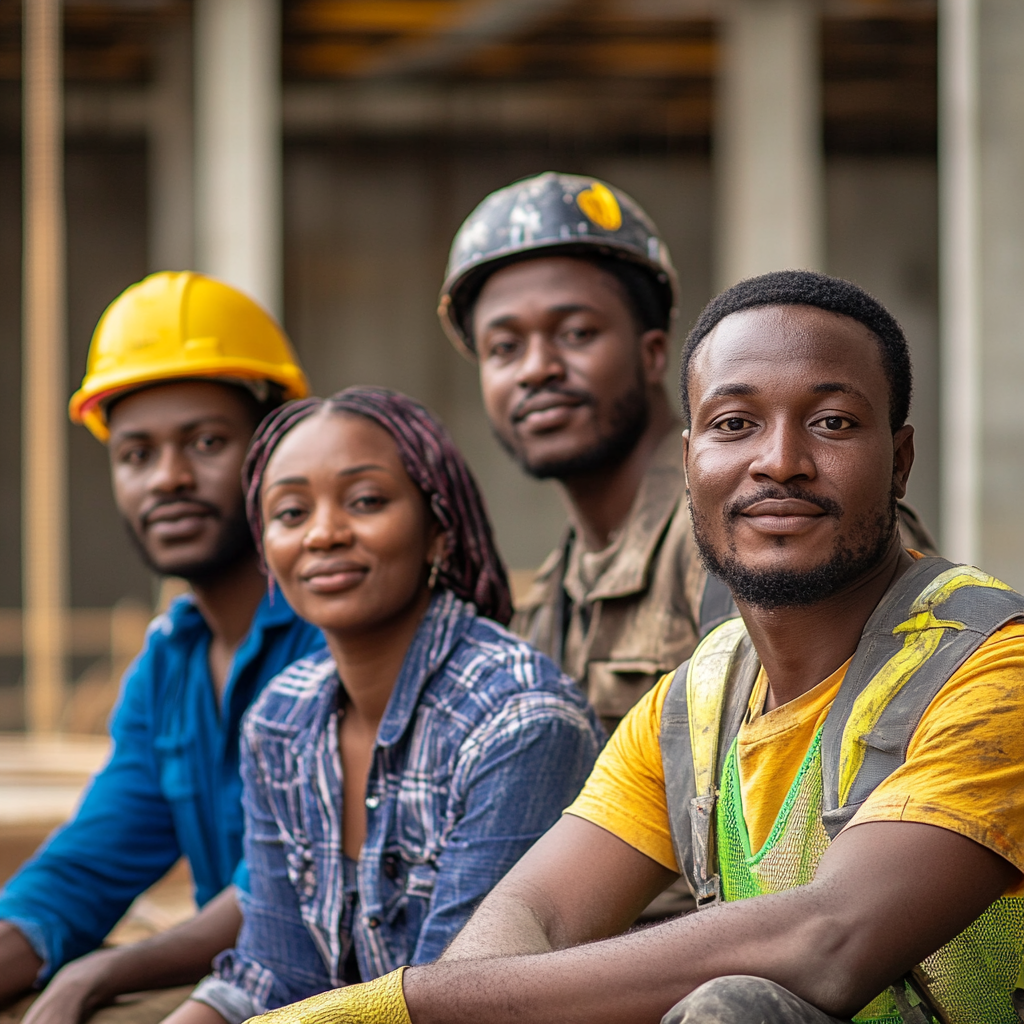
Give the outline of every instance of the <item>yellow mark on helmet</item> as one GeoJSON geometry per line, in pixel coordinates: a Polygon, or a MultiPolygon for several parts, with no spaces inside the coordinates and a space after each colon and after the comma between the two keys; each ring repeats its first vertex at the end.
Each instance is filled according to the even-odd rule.
{"type": "Polygon", "coordinates": [[[582,212],[595,224],[605,230],[612,231],[618,230],[622,224],[622,214],[618,203],[614,195],[608,187],[594,180],[590,188],[579,193],[577,197],[577,203],[582,212]]]}

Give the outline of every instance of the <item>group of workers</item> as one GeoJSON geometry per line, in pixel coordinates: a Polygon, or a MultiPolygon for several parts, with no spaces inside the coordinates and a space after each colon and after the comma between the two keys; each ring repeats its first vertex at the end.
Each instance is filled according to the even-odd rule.
{"type": "Polygon", "coordinates": [[[438,315],[454,344],[477,363],[485,412],[500,443],[528,475],[558,482],[570,514],[567,530],[516,609],[477,483],[443,425],[417,401],[387,389],[353,386],[327,399],[312,398],[294,351],[273,319],[236,289],[194,272],[153,274],[118,297],[100,319],[70,415],[108,445],[116,505],[141,556],[156,573],[185,578],[191,589],[152,624],[111,719],[112,753],[75,812],[0,893],[0,1001],[41,987],[24,1024],[77,1024],[121,994],[198,983],[167,1024],[612,1024],[826,1024],[832,1022],[1014,1024],[1024,1012],[1024,597],[982,570],[945,561],[904,497],[914,455],[909,345],[893,315],[852,282],[786,269],[738,283],[709,302],[683,344],[679,419],[664,384],[678,287],[667,249],[644,210],[616,187],[588,178],[548,172],[498,190],[473,211],[454,239],[438,315]],[[187,922],[135,945],[103,948],[102,941],[133,900],[184,855],[201,910],[187,922]]]}

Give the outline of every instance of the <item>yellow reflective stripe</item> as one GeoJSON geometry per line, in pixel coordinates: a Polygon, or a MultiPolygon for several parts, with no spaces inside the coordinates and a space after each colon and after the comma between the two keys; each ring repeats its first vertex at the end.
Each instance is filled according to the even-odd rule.
{"type": "Polygon", "coordinates": [[[937,650],[946,629],[962,630],[965,626],[961,622],[938,619],[933,612],[959,590],[967,586],[1007,590],[1012,589],[997,579],[971,566],[954,566],[937,576],[911,604],[911,616],[892,630],[894,635],[905,634],[903,648],[888,661],[859,695],[845,724],[841,744],[839,779],[839,807],[847,803],[853,784],[863,764],[867,749],[865,739],[874,729],[885,710],[907,682],[937,650]]]}
{"type": "Polygon", "coordinates": [[[719,734],[730,664],[746,631],[742,619],[736,618],[727,621],[708,634],[698,646],[691,658],[686,679],[688,713],[691,749],[694,767],[695,789],[697,797],[712,794],[715,789],[715,772],[719,734]]]}

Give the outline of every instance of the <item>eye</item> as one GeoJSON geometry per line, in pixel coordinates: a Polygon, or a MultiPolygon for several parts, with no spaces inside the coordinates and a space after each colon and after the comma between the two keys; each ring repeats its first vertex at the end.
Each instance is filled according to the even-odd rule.
{"type": "Polygon", "coordinates": [[[351,508],[358,512],[371,513],[382,510],[389,502],[385,496],[378,494],[364,494],[354,497],[349,503],[351,508]]]}
{"type": "Polygon", "coordinates": [[[727,433],[736,433],[754,426],[753,422],[742,417],[732,416],[724,419],[715,424],[715,429],[720,432],[727,433]]]}
{"type": "Polygon", "coordinates": [[[141,467],[147,460],[151,451],[147,447],[139,445],[123,449],[118,455],[118,460],[120,463],[134,467],[141,467]]]}
{"type": "Polygon", "coordinates": [[[831,415],[822,418],[814,425],[821,425],[826,431],[833,432],[838,432],[847,430],[853,427],[853,421],[846,417],[835,415],[831,415]]]}
{"type": "Polygon", "coordinates": [[[210,455],[219,453],[225,446],[227,442],[225,438],[216,434],[200,434],[193,439],[192,445],[195,450],[202,454],[210,455]]]}
{"type": "Polygon", "coordinates": [[[511,358],[518,352],[519,346],[519,340],[512,336],[498,336],[488,340],[486,349],[488,358],[495,358],[501,360],[506,360],[511,358]]]}
{"type": "Polygon", "coordinates": [[[592,326],[582,326],[578,327],[569,327],[562,331],[560,336],[562,340],[571,345],[581,345],[587,343],[597,336],[598,332],[597,328],[592,326]]]}
{"type": "Polygon", "coordinates": [[[279,522],[286,526],[296,526],[306,518],[306,511],[303,507],[296,505],[285,505],[273,511],[270,518],[275,521],[279,522]]]}

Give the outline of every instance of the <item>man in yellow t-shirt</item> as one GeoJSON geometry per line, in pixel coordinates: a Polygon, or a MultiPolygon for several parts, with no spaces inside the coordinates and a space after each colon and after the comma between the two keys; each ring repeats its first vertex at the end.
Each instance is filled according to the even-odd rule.
{"type": "Polygon", "coordinates": [[[742,282],[709,303],[683,348],[682,399],[690,424],[683,453],[696,539],[706,566],[727,582],[743,617],[710,635],[685,668],[667,676],[622,720],[577,801],[493,891],[439,962],[272,1012],[264,1024],[351,1022],[596,1024],[819,1024],[847,1020],[1008,1024],[1024,1017],[1024,598],[978,570],[918,557],[900,546],[894,502],[903,496],[913,460],[913,428],[906,423],[912,386],[907,343],[895,319],[856,286],[809,272],[785,271],[742,282]],[[708,910],[627,934],[642,907],[684,871],[708,910]]]}

